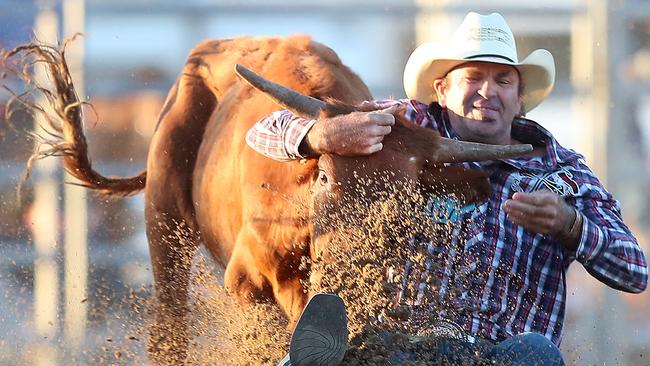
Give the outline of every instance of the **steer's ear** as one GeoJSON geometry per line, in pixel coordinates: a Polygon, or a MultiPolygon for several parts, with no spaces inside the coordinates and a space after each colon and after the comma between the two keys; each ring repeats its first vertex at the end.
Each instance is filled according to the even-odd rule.
{"type": "Polygon", "coordinates": [[[425,193],[440,195],[441,194],[453,194],[460,198],[463,203],[478,203],[486,200],[492,193],[492,189],[487,178],[487,174],[483,171],[466,169],[462,167],[456,166],[431,165],[424,168],[420,173],[419,180],[422,188],[425,193]]]}

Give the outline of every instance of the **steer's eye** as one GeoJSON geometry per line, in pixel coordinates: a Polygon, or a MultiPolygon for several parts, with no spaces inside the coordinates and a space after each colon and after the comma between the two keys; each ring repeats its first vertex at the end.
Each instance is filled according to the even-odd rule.
{"type": "Polygon", "coordinates": [[[328,183],[328,178],[325,172],[326,171],[320,170],[319,173],[319,175],[317,179],[320,184],[323,185],[327,185],[328,183]]]}

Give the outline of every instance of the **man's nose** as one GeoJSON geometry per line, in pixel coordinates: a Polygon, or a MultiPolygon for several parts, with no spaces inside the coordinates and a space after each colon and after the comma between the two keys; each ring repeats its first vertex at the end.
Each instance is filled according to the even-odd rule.
{"type": "Polygon", "coordinates": [[[487,79],[485,80],[484,80],[480,88],[479,89],[479,93],[483,98],[488,99],[492,97],[496,96],[496,84],[493,80],[487,79]]]}

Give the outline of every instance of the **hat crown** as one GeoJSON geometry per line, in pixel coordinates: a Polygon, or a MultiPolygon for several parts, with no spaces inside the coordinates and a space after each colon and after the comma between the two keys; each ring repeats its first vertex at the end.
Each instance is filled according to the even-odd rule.
{"type": "Polygon", "coordinates": [[[453,34],[449,40],[449,49],[454,56],[463,59],[469,60],[480,57],[499,57],[511,63],[518,63],[517,51],[514,37],[512,32],[505,20],[500,14],[494,13],[487,15],[483,15],[473,12],[469,12],[461,24],[453,34]]]}

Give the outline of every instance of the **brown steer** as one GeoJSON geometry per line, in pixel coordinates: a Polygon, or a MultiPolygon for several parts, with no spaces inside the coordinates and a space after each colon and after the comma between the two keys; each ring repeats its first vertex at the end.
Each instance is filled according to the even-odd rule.
{"type": "MultiPolygon", "coordinates": [[[[437,133],[403,120],[398,110],[393,131],[384,139],[384,150],[370,156],[353,158],[328,155],[302,162],[276,162],[253,151],[245,144],[245,134],[255,122],[278,108],[277,104],[236,75],[235,64],[241,64],[280,84],[315,99],[282,95],[291,93],[281,90],[278,97],[285,106],[306,116],[331,115],[350,112],[360,103],[372,97],[362,81],[343,64],[332,50],[303,36],[286,37],[247,37],[202,42],[193,49],[177,81],[169,93],[149,149],[146,171],[132,178],[107,178],[92,170],[81,125],[81,113],[62,52],[48,46],[30,45],[15,50],[46,60],[57,89],[50,100],[60,118],[61,141],[53,148],[64,157],[66,169],[88,187],[107,195],[126,196],[145,190],[146,226],[155,282],[156,322],[150,341],[152,360],[157,363],[180,364],[185,357],[188,333],[186,327],[188,286],[191,257],[201,241],[225,269],[225,287],[243,301],[275,300],[292,321],[298,316],[307,298],[302,282],[309,277],[309,269],[300,267],[302,257],[313,255],[314,249],[327,245],[327,228],[315,223],[325,201],[329,206],[339,198],[361,194],[354,187],[356,179],[392,172],[394,179],[461,194],[468,200],[482,200],[491,192],[484,174],[455,167],[444,167],[443,162],[487,160],[516,155],[528,150],[530,146],[508,147],[464,143],[441,138],[437,133]],[[342,103],[323,103],[331,98],[342,103]]],[[[269,86],[243,68],[238,68],[256,87],[278,93],[276,85],[269,86]]]]}

